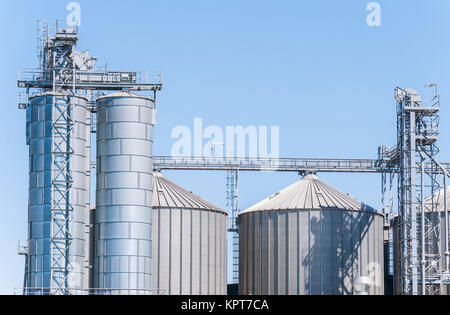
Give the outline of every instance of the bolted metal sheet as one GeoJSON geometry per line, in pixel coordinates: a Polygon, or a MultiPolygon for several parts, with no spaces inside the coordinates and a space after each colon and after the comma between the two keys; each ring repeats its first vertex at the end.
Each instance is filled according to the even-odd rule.
{"type": "MultiPolygon", "coordinates": [[[[89,284],[88,243],[86,229],[89,219],[89,199],[90,181],[89,177],[90,167],[90,112],[87,108],[87,102],[85,98],[57,93],[48,92],[31,98],[27,111],[27,142],[29,146],[29,194],[28,203],[29,239],[28,244],[29,252],[25,277],[26,281],[26,287],[43,289],[50,288],[55,285],[51,281],[50,245],[51,235],[52,206],[52,173],[54,167],[52,163],[52,138],[61,137],[52,129],[53,123],[59,115],[53,106],[53,102],[67,104],[72,101],[71,115],[73,124],[69,139],[70,144],[74,152],[71,156],[69,162],[72,181],[68,194],[69,201],[73,207],[68,223],[68,227],[71,237],[68,260],[71,265],[68,278],[68,288],[73,289],[85,289],[89,284]]],[[[58,230],[55,225],[54,230],[58,230]]]]}
{"type": "Polygon", "coordinates": [[[93,284],[95,289],[110,289],[115,294],[151,294],[151,233],[152,173],[153,169],[152,158],[152,130],[153,126],[151,113],[154,106],[154,100],[142,96],[126,92],[119,92],[102,97],[97,100],[97,180],[95,222],[95,236],[94,279],[93,284]]]}

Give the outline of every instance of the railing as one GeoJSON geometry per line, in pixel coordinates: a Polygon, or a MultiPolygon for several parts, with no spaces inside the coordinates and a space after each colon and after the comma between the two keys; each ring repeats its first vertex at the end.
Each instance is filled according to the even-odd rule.
{"type": "Polygon", "coordinates": [[[222,170],[260,171],[296,171],[333,172],[367,172],[371,173],[394,172],[397,170],[387,167],[385,161],[374,159],[310,159],[296,158],[292,159],[286,158],[232,158],[210,157],[176,157],[154,156],[154,169],[175,169],[222,170]]]}
{"type": "MultiPolygon", "coordinates": [[[[44,79],[45,72],[40,69],[36,68],[24,68],[18,70],[18,80],[21,81],[40,81],[44,79]]],[[[47,75],[51,73],[47,71],[47,75]]]]}
{"type": "MultiPolygon", "coordinates": [[[[274,171],[297,172],[331,172],[354,173],[399,173],[398,167],[390,164],[391,161],[380,159],[324,159],[318,158],[314,159],[302,158],[231,158],[211,157],[180,157],[154,156],[154,169],[159,170],[228,170],[251,171],[274,171]]],[[[430,165],[425,165],[426,170],[430,172],[440,172],[430,165]]],[[[441,163],[445,169],[450,170],[450,163],[441,163]]],[[[416,172],[420,172],[419,166],[416,172]]]]}
{"type": "MultiPolygon", "coordinates": [[[[140,71],[136,72],[128,71],[101,71],[75,70],[75,84],[84,88],[91,87],[93,88],[105,86],[116,85],[120,87],[124,85],[129,88],[133,88],[133,85],[144,86],[157,86],[162,84],[162,73],[155,71],[140,71]]],[[[47,87],[53,84],[52,80],[53,74],[52,70],[42,71],[41,69],[31,68],[20,69],[18,73],[18,83],[19,87],[47,87]]],[[[73,74],[69,68],[66,79],[65,77],[65,82],[69,82],[68,84],[72,84],[73,80],[73,74]]],[[[63,82],[55,82],[58,84],[62,84],[63,82]]]]}

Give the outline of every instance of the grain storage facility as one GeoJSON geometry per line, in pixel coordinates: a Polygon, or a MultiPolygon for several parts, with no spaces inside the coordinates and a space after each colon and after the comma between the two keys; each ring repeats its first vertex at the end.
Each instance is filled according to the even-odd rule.
{"type": "MultiPolygon", "coordinates": [[[[26,242],[19,242],[17,253],[25,257],[23,288],[18,288],[24,295],[128,294],[226,294],[227,252],[232,256],[230,293],[255,294],[390,294],[419,295],[441,295],[450,293],[450,238],[448,202],[450,198],[440,186],[442,175],[444,188],[450,175],[450,163],[440,161],[440,99],[436,82],[425,83],[433,94],[423,98],[417,90],[396,87],[395,91],[397,142],[393,147],[379,146],[377,159],[278,157],[275,153],[278,131],[271,129],[270,141],[265,127],[234,128],[234,134],[224,142],[208,142],[200,154],[195,154],[202,145],[201,141],[194,141],[195,156],[179,156],[174,149],[171,156],[153,156],[153,128],[156,123],[157,95],[162,88],[162,73],[150,71],[110,71],[107,66],[96,65],[98,58],[77,49],[78,28],[56,21],[38,21],[38,67],[19,70],[17,85],[21,90],[18,96],[18,108],[26,111],[26,139],[29,146],[28,233],[26,242]],[[226,171],[226,193],[231,225],[227,225],[227,213],[168,180],[153,170],[192,171],[226,171]],[[303,179],[239,214],[239,173],[250,172],[266,171],[308,173],[303,179]],[[385,217],[370,207],[319,180],[313,172],[381,174],[382,201],[385,217]],[[214,147],[222,147],[248,145],[241,132],[259,138],[259,157],[223,155],[214,147]],[[95,208],[90,196],[91,168],[97,168],[95,208]],[[96,165],[91,165],[91,136],[96,133],[96,165]],[[387,224],[396,200],[399,216],[387,224]],[[227,251],[227,227],[233,238],[227,251]]],[[[194,122],[194,137],[205,131],[194,122]]],[[[179,132],[186,141],[192,135],[179,132]]]]}
{"type": "Polygon", "coordinates": [[[363,277],[368,277],[371,283],[368,293],[375,295],[383,294],[383,216],[370,207],[326,184],[313,174],[308,174],[299,181],[251,207],[239,215],[240,253],[240,294],[247,295],[324,295],[355,294],[357,290],[355,283],[363,277]]]}
{"type": "Polygon", "coordinates": [[[226,275],[226,231],[227,213],[167,179],[157,172],[153,176],[153,202],[152,229],[153,233],[152,248],[152,287],[158,290],[158,294],[185,295],[226,295],[226,275]]]}

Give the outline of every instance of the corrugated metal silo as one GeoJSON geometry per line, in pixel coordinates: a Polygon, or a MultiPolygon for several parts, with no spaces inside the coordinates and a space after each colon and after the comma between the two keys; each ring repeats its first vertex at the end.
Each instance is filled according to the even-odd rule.
{"type": "MultiPolygon", "coordinates": [[[[425,209],[425,244],[426,254],[430,257],[439,257],[439,246],[441,249],[441,256],[440,265],[435,265],[427,258],[426,269],[439,271],[441,268],[445,270],[445,239],[442,235],[445,230],[444,194],[444,188],[432,196],[429,197],[424,200],[425,209]],[[430,209],[432,204],[436,205],[434,212],[430,209]],[[428,228],[431,226],[440,227],[432,230],[428,228]]],[[[402,240],[399,222],[400,216],[394,217],[392,222],[393,228],[394,258],[394,288],[396,294],[401,294],[403,288],[400,288],[401,282],[401,265],[400,261],[401,257],[401,242],[402,240]]],[[[436,286],[426,284],[426,294],[432,295],[439,292],[436,286]]],[[[443,285],[441,294],[446,295],[450,295],[450,289],[448,285],[443,285]]],[[[447,189],[447,200],[449,206],[450,204],[450,185],[447,189]]],[[[420,209],[418,211],[418,221],[421,217],[420,209]]],[[[419,288],[421,285],[420,274],[419,276],[419,288]]],[[[421,269],[419,261],[419,274],[421,269]]],[[[449,212],[450,208],[447,206],[449,212]]]]}
{"type": "Polygon", "coordinates": [[[152,249],[153,265],[153,287],[158,288],[160,294],[185,295],[226,295],[226,227],[227,213],[163,177],[160,173],[155,173],[153,179],[153,245],[152,249]]]}
{"type": "Polygon", "coordinates": [[[146,97],[126,92],[119,92],[102,97],[97,100],[97,181],[95,231],[94,286],[99,289],[98,293],[113,294],[151,294],[151,215],[153,162],[152,155],[152,137],[154,101],[146,97]]]}
{"type": "Polygon", "coordinates": [[[76,293],[82,293],[81,289],[88,287],[89,271],[88,265],[89,255],[87,251],[88,242],[87,237],[87,226],[89,221],[90,159],[90,112],[87,106],[87,99],[77,96],[70,96],[64,93],[47,92],[30,98],[30,104],[27,109],[27,142],[29,146],[29,240],[28,245],[29,249],[25,279],[26,293],[37,294],[55,293],[55,289],[59,285],[51,281],[51,248],[52,230],[55,236],[54,242],[59,242],[57,233],[62,229],[59,222],[52,225],[52,206],[69,212],[66,228],[70,234],[71,238],[68,248],[68,260],[60,253],[56,253],[60,258],[53,257],[61,265],[67,265],[68,272],[67,279],[62,285],[64,289],[72,289],[76,293]],[[59,172],[56,166],[65,167],[54,160],[55,152],[66,152],[70,159],[65,161],[71,177],[70,187],[62,186],[58,183],[65,175],[59,172]],[[63,117],[69,115],[71,119],[71,124],[62,124],[63,117]],[[51,189],[54,182],[59,188],[51,189]]]}
{"type": "Polygon", "coordinates": [[[290,186],[239,214],[240,254],[240,294],[247,295],[308,295],[355,294],[355,280],[366,275],[373,282],[368,294],[383,294],[383,216],[364,204],[346,194],[341,192],[321,181],[316,175],[310,174],[290,186]]]}

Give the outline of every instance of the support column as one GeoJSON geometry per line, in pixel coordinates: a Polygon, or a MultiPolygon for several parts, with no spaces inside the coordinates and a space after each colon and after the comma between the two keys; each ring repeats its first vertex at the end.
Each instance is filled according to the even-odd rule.
{"type": "Polygon", "coordinates": [[[418,264],[417,231],[417,214],[416,187],[416,136],[415,132],[416,126],[415,127],[416,116],[413,110],[410,114],[410,166],[411,170],[410,179],[411,183],[410,188],[410,196],[411,200],[410,207],[410,213],[411,227],[410,231],[411,243],[411,254],[410,258],[411,270],[411,277],[412,295],[418,295],[418,264]]]}

